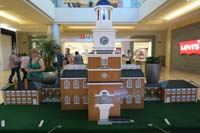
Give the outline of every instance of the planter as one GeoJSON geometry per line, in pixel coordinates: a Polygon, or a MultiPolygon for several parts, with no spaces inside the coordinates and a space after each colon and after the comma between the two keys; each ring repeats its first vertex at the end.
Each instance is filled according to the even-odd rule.
{"type": "Polygon", "coordinates": [[[57,75],[57,72],[45,72],[41,73],[43,74],[43,83],[48,84],[55,84],[56,79],[57,75]]]}
{"type": "Polygon", "coordinates": [[[145,71],[146,79],[147,83],[152,84],[158,83],[159,81],[161,68],[161,64],[145,64],[145,71]]]}

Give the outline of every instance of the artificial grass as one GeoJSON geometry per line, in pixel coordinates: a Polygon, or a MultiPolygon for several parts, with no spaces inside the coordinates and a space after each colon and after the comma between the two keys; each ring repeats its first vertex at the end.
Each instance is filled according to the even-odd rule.
{"type": "Polygon", "coordinates": [[[52,128],[58,125],[62,125],[62,128],[56,130],[53,132],[94,132],[92,131],[99,132],[123,132],[121,131],[130,132],[137,132],[135,133],[144,132],[153,132],[151,133],[161,132],[153,127],[147,127],[147,123],[152,123],[157,125],[169,131],[174,132],[180,132],[197,133],[200,129],[200,102],[196,103],[175,103],[165,104],[161,102],[145,102],[145,108],[137,110],[121,110],[121,116],[128,116],[136,121],[134,123],[124,124],[114,124],[111,126],[98,126],[96,122],[92,122],[88,121],[87,110],[77,111],[62,111],[60,103],[54,103],[42,104],[38,106],[22,106],[6,105],[8,106],[0,105],[0,120],[6,120],[6,127],[0,128],[0,132],[44,132],[48,132],[52,128]],[[40,120],[45,120],[44,124],[40,129],[38,126],[40,120]],[[167,118],[170,122],[171,126],[166,125],[163,118],[167,118]]]}

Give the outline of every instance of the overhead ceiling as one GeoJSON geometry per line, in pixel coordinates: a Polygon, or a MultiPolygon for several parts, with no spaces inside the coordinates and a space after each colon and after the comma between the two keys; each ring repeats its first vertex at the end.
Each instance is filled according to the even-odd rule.
{"type": "Polygon", "coordinates": [[[33,8],[29,7],[31,6],[27,4],[23,1],[25,0],[0,0],[0,13],[7,13],[4,15],[11,15],[18,19],[16,20],[11,20],[0,15],[0,24],[5,24],[16,29],[20,31],[27,32],[42,32],[46,31],[46,25],[51,23],[51,21],[48,17],[44,16],[41,12],[39,12],[33,8]]]}
{"type": "MultiPolygon", "coordinates": [[[[173,11],[188,5],[192,2],[196,1],[200,1],[200,0],[168,0],[165,4],[155,11],[146,17],[137,24],[113,24],[116,26],[130,26],[135,28],[130,30],[139,31],[160,31],[165,30],[170,27],[178,25],[186,21],[199,20],[200,22],[200,6],[199,6],[188,12],[182,15],[171,20],[167,20],[163,18],[173,11]]],[[[33,33],[36,32],[41,32],[45,33],[47,30],[47,24],[51,24],[53,22],[49,18],[44,16],[41,12],[39,12],[33,8],[29,8],[31,7],[23,1],[25,0],[0,0],[0,11],[5,11],[17,17],[20,21],[16,22],[5,18],[0,16],[0,24],[7,24],[11,27],[13,27],[23,32],[29,32],[33,33]]],[[[69,31],[71,32],[76,31],[80,31],[80,29],[72,29],[68,26],[77,26],[77,25],[69,24],[61,24],[61,30],[62,32],[69,31]]],[[[126,31],[131,29],[118,29],[118,31],[126,31]]],[[[89,29],[83,29],[81,30],[87,31],[91,31],[90,27],[89,29]]],[[[93,25],[88,25],[87,23],[87,26],[95,26],[93,25]]],[[[78,25],[79,26],[85,26],[83,25],[78,25]]]]}

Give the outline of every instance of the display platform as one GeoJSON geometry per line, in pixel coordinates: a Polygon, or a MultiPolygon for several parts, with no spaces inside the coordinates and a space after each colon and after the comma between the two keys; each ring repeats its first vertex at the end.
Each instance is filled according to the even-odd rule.
{"type": "Polygon", "coordinates": [[[148,124],[153,124],[162,128],[167,131],[170,131],[170,133],[178,133],[176,132],[185,133],[196,133],[200,132],[200,102],[196,103],[175,103],[165,104],[161,102],[145,102],[145,109],[139,110],[122,110],[121,116],[127,116],[134,120],[134,123],[114,124],[110,126],[101,126],[97,125],[97,122],[92,122],[88,121],[87,110],[81,111],[60,111],[61,105],[58,103],[46,103],[39,106],[23,106],[9,105],[5,106],[0,104],[0,120],[5,120],[5,127],[0,127],[0,132],[35,132],[33,133],[47,132],[54,128],[53,133],[60,132],[72,133],[73,132],[112,132],[116,132],[147,133],[161,133],[161,131],[153,126],[154,127],[149,127],[148,124]],[[167,118],[171,124],[169,127],[164,121],[165,118],[167,118]],[[42,127],[38,127],[40,120],[44,120],[44,123],[42,127]],[[62,128],[59,128],[61,124],[62,128]]]}

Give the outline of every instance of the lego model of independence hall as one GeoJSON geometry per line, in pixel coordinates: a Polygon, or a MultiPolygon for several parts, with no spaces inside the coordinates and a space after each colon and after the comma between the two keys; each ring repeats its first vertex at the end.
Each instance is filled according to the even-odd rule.
{"type": "Polygon", "coordinates": [[[115,31],[112,26],[111,14],[112,8],[111,4],[106,0],[100,0],[96,5],[95,9],[96,13],[96,26],[93,32],[93,51],[88,54],[88,65],[66,65],[61,80],[61,96],[62,110],[83,110],[88,109],[88,119],[94,121],[107,119],[111,116],[116,117],[120,116],[120,109],[139,109],[144,108],[144,75],[139,67],[135,65],[121,65],[121,53],[115,51],[115,31]]]}

